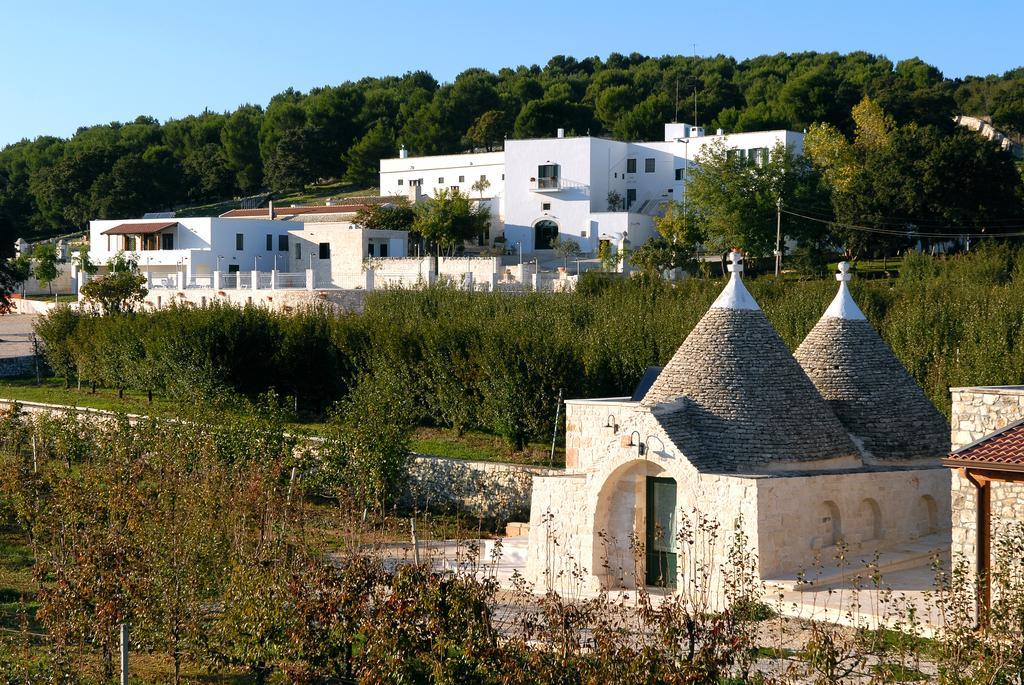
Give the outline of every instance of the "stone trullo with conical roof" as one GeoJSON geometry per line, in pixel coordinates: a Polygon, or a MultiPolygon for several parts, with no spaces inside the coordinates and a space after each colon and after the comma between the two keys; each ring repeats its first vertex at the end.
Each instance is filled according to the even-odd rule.
{"type": "MultiPolygon", "coordinates": [[[[526,575],[537,589],[616,589],[647,585],[690,586],[686,573],[697,563],[723,565],[734,529],[743,532],[763,580],[790,579],[821,564],[828,566],[841,545],[866,562],[876,553],[913,548],[917,553],[949,546],[949,476],[938,460],[948,452],[949,427],[857,308],[847,288],[847,268],[841,270],[839,294],[793,357],[743,283],[741,254],[732,252],[728,285],[639,400],[624,397],[566,401],[566,472],[555,476],[534,476],[526,575]],[[716,542],[691,546],[687,531],[703,516],[722,525],[716,542]],[[698,546],[713,558],[694,559],[698,546]]],[[[891,553],[884,557],[898,563],[907,559],[891,553]]]]}

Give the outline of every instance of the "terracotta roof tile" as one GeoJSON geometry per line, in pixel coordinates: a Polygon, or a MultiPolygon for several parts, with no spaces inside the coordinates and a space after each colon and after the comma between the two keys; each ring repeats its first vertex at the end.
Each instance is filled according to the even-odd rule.
{"type": "Polygon", "coordinates": [[[120,224],[113,227],[102,232],[103,235],[145,235],[157,233],[165,229],[173,227],[177,225],[177,221],[155,223],[151,222],[129,223],[120,224]]]}
{"type": "Polygon", "coordinates": [[[1000,431],[950,454],[949,459],[958,463],[976,464],[980,466],[987,465],[1007,465],[1024,466],[1024,421],[1020,421],[1007,427],[1000,431]]]}

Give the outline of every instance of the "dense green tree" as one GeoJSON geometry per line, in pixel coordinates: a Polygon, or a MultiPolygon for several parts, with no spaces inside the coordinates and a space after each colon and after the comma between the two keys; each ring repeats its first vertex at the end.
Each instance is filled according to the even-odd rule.
{"type": "Polygon", "coordinates": [[[994,144],[963,128],[948,133],[935,126],[899,125],[878,103],[866,98],[851,111],[855,126],[853,141],[826,123],[811,128],[806,144],[809,157],[830,185],[832,211],[837,221],[832,233],[852,256],[873,251],[893,251],[916,241],[918,233],[956,239],[959,233],[1000,232],[1007,218],[1019,213],[1024,205],[1019,176],[1009,155],[998,151],[994,144]]]}
{"type": "Polygon", "coordinates": [[[238,188],[244,193],[253,192],[261,186],[263,175],[258,136],[262,125],[263,111],[258,105],[242,105],[226,121],[221,133],[221,142],[227,162],[234,173],[238,188]]]}
{"type": "Polygon", "coordinates": [[[504,112],[500,110],[489,110],[478,117],[467,133],[467,137],[474,147],[489,151],[499,148],[508,132],[508,127],[504,112]]]}
{"type": "Polygon", "coordinates": [[[385,158],[395,157],[397,152],[393,130],[383,122],[379,122],[372,128],[350,149],[347,155],[347,162],[346,181],[365,186],[376,185],[379,179],[380,159],[385,158]]]}
{"type": "Polygon", "coordinates": [[[416,218],[415,209],[407,202],[378,204],[359,210],[354,221],[357,225],[371,229],[398,230],[410,230],[416,218]]]}
{"type": "Polygon", "coordinates": [[[315,146],[315,134],[309,127],[289,130],[278,139],[273,153],[264,160],[264,174],[266,183],[272,191],[280,193],[302,189],[312,174],[310,152],[315,146]]]}
{"type": "MultiPolygon", "coordinates": [[[[691,173],[691,182],[687,189],[686,221],[693,220],[705,246],[711,252],[723,253],[735,246],[756,257],[770,255],[775,247],[777,228],[777,205],[789,206],[798,200],[805,205],[817,199],[821,182],[807,159],[780,145],[768,151],[768,158],[750,159],[719,142],[705,148],[696,158],[696,167],[691,173]]],[[[783,226],[783,238],[809,239],[824,232],[824,227],[813,222],[787,220],[783,226]]]]}
{"type": "Polygon", "coordinates": [[[490,223],[490,212],[488,208],[472,201],[468,196],[455,189],[441,189],[435,192],[434,196],[415,206],[416,217],[411,229],[436,246],[439,252],[443,248],[446,252],[450,252],[467,241],[485,235],[490,223]]]}
{"type": "Polygon", "coordinates": [[[108,265],[108,274],[94,278],[84,285],[81,290],[84,300],[96,308],[100,312],[113,315],[132,312],[143,300],[148,292],[146,286],[146,277],[138,273],[136,263],[122,255],[117,255],[108,265]]]}
{"type": "Polygon", "coordinates": [[[48,287],[52,294],[52,283],[59,275],[57,254],[55,245],[48,242],[37,244],[32,252],[33,264],[32,274],[40,284],[48,287]]]}

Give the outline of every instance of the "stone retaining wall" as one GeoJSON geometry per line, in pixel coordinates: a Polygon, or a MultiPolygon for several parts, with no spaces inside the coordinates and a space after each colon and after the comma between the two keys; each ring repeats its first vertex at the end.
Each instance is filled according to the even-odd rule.
{"type": "MultiPolygon", "coordinates": [[[[409,463],[409,480],[406,504],[435,511],[455,510],[503,524],[512,521],[529,521],[533,477],[561,474],[563,470],[514,464],[453,459],[414,454],[409,463]]],[[[113,416],[113,412],[82,407],[74,407],[32,402],[17,402],[23,411],[29,413],[58,413],[66,411],[105,417],[113,416]]],[[[0,409],[6,409],[15,404],[14,400],[0,399],[0,409]]],[[[130,413],[129,420],[134,421],[142,417],[130,413]]]]}
{"type": "Polygon", "coordinates": [[[415,455],[409,466],[409,501],[420,509],[441,510],[456,510],[502,523],[514,520],[529,521],[531,492],[534,476],[546,476],[562,473],[562,470],[503,463],[450,459],[425,455],[415,455]]]}

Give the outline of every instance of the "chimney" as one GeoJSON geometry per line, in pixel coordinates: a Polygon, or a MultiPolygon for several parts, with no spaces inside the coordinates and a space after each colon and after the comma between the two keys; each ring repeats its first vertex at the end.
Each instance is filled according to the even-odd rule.
{"type": "Polygon", "coordinates": [[[404,144],[403,144],[399,152],[399,158],[401,159],[405,159],[409,157],[408,151],[404,144]]]}
{"type": "Polygon", "coordinates": [[[275,219],[275,214],[273,201],[271,198],[268,203],[268,218],[272,220],[275,219]]]}
{"type": "Polygon", "coordinates": [[[558,128],[557,131],[557,138],[561,139],[565,137],[565,132],[564,128],[558,128]]]}

